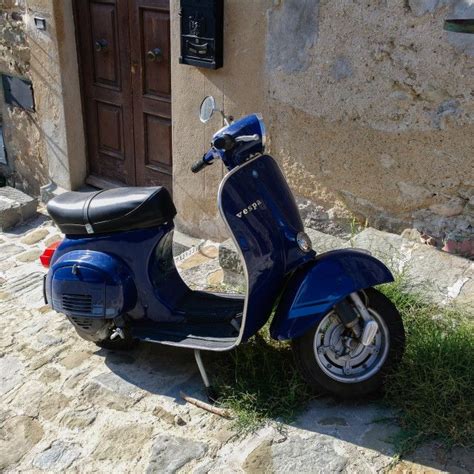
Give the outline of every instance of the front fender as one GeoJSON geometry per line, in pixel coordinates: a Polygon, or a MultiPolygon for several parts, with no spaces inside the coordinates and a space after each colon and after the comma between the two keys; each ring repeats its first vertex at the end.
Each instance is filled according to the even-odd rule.
{"type": "Polygon", "coordinates": [[[314,260],[297,270],[288,283],[278,305],[270,329],[271,336],[275,339],[286,340],[300,337],[318,322],[336,304],[353,292],[393,281],[393,276],[386,266],[381,262],[365,252],[353,249],[343,249],[329,252],[319,255],[314,260]]]}

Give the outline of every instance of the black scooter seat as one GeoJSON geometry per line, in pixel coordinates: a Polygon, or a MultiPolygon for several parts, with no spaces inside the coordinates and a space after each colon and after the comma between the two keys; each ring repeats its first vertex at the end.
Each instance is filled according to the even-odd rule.
{"type": "Polygon", "coordinates": [[[47,206],[48,213],[64,234],[75,235],[81,235],[101,233],[111,233],[153,227],[172,221],[176,214],[176,210],[169,192],[163,187],[125,187],[88,193],[76,192],[68,192],[60,195],[50,201],[47,206]]]}

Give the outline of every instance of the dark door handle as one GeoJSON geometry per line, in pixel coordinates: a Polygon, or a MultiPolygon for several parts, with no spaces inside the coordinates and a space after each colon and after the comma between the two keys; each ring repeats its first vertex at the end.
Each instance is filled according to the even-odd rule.
{"type": "Polygon", "coordinates": [[[108,42],[104,39],[100,39],[95,42],[95,50],[98,52],[102,52],[106,50],[108,46],[108,42]]]}
{"type": "Polygon", "coordinates": [[[161,62],[163,59],[163,54],[161,49],[159,48],[154,48],[146,53],[146,56],[149,61],[154,61],[161,62]]]}

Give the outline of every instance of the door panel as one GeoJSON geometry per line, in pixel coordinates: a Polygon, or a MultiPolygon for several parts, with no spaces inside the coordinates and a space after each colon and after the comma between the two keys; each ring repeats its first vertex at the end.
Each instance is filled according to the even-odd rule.
{"type": "Polygon", "coordinates": [[[78,48],[80,59],[83,99],[85,111],[85,128],[88,144],[89,172],[94,177],[120,185],[165,185],[171,192],[172,174],[170,39],[169,0],[75,0],[76,26],[78,33],[78,48]]]}
{"type": "Polygon", "coordinates": [[[94,79],[95,85],[108,85],[120,89],[120,81],[121,77],[119,65],[119,48],[117,32],[118,28],[116,10],[116,6],[112,4],[108,4],[100,3],[95,1],[90,3],[90,17],[91,29],[93,37],[93,63],[94,79]]]}
{"type": "Polygon", "coordinates": [[[162,55],[153,60],[151,56],[145,56],[145,60],[143,63],[143,93],[150,98],[157,96],[163,98],[169,98],[171,91],[171,86],[169,62],[169,40],[170,36],[169,29],[169,13],[143,9],[140,23],[143,44],[142,49],[146,54],[153,53],[157,47],[162,55]]]}
{"type": "Polygon", "coordinates": [[[167,173],[167,170],[172,166],[171,157],[171,125],[170,121],[153,115],[145,114],[146,119],[145,138],[146,136],[145,162],[147,167],[150,167],[156,171],[167,173]]]}
{"type": "Polygon", "coordinates": [[[131,31],[135,32],[140,41],[131,41],[134,74],[132,78],[134,93],[134,110],[136,165],[137,185],[165,185],[171,192],[172,184],[171,119],[171,83],[170,60],[170,31],[169,0],[129,0],[131,31]]]}
{"type": "Polygon", "coordinates": [[[96,102],[97,106],[98,126],[98,135],[99,151],[114,158],[124,159],[123,146],[123,142],[122,138],[123,134],[123,117],[122,108],[102,102],[96,102]]]}

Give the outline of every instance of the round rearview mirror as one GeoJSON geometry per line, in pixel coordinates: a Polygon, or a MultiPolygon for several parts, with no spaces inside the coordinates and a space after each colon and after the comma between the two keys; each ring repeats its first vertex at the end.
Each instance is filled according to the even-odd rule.
{"type": "Polygon", "coordinates": [[[213,96],[207,96],[203,101],[201,104],[200,109],[200,118],[201,122],[206,123],[210,120],[213,115],[213,114],[216,109],[216,102],[213,96]]]}

